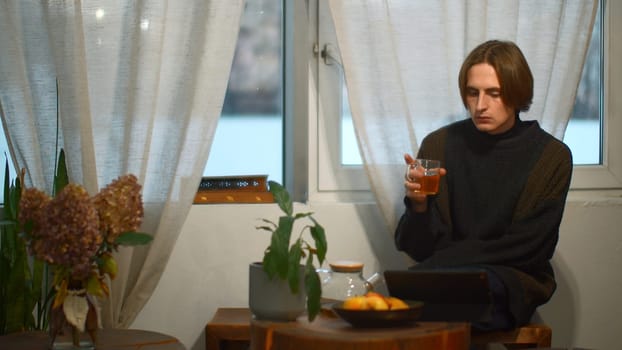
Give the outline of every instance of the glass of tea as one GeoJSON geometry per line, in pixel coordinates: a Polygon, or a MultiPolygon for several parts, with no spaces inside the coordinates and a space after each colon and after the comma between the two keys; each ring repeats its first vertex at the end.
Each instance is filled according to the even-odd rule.
{"type": "Polygon", "coordinates": [[[420,189],[414,192],[429,195],[434,195],[438,193],[440,178],[440,160],[416,159],[407,167],[406,178],[410,181],[418,183],[421,185],[420,189]]]}

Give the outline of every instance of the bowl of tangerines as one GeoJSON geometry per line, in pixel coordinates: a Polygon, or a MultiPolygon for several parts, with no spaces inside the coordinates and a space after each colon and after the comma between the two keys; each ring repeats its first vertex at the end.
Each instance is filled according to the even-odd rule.
{"type": "Polygon", "coordinates": [[[363,295],[352,296],[341,302],[335,303],[332,308],[334,313],[354,327],[366,328],[373,327],[387,327],[404,326],[415,322],[420,315],[423,306],[423,302],[417,301],[407,301],[391,296],[385,296],[376,292],[371,291],[363,295]]]}

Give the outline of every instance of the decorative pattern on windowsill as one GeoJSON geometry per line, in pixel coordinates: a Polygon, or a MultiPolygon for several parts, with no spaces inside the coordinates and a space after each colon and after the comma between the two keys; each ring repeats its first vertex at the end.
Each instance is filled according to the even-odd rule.
{"type": "Polygon", "coordinates": [[[274,202],[272,194],[268,191],[267,184],[267,175],[252,175],[248,176],[234,176],[212,177],[203,177],[196,195],[195,196],[194,204],[221,203],[270,203],[274,202]]]}

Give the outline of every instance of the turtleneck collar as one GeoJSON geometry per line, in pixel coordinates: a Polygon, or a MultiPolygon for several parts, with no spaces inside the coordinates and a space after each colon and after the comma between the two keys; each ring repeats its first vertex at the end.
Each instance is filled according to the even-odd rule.
{"type": "Polygon", "coordinates": [[[535,125],[537,129],[538,121],[522,121],[517,114],[516,117],[515,122],[512,128],[505,132],[500,134],[490,134],[477,129],[471,120],[470,124],[475,141],[483,146],[495,144],[498,146],[503,145],[510,145],[514,143],[514,141],[519,141],[526,132],[535,125]]]}

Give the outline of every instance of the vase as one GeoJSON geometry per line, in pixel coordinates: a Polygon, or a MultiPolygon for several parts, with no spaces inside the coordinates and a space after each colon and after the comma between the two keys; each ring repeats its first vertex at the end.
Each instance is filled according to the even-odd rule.
{"type": "Polygon", "coordinates": [[[54,350],[96,350],[97,340],[98,321],[97,310],[91,296],[86,294],[84,291],[77,293],[70,291],[62,304],[50,309],[49,319],[50,321],[49,334],[50,338],[49,349],[54,350]],[[86,307],[86,312],[78,312],[76,317],[75,304],[79,304],[87,303],[78,307],[82,309],[86,307]],[[75,326],[77,316],[78,321],[82,321],[83,327],[75,326]],[[72,307],[68,307],[67,303],[72,303],[72,307]],[[85,317],[85,319],[80,320],[79,317],[85,317]]]}
{"type": "MultiPolygon", "coordinates": [[[[287,281],[276,278],[271,279],[263,269],[263,264],[259,262],[249,264],[249,308],[253,315],[257,319],[275,321],[294,321],[306,311],[306,295],[304,285],[303,278],[300,279],[299,292],[294,295],[291,291],[287,281]]],[[[304,276],[304,266],[301,265],[300,275],[304,276]]]]}
{"type": "Polygon", "coordinates": [[[322,299],[335,302],[345,300],[351,297],[359,295],[364,295],[369,291],[373,289],[371,285],[363,276],[363,263],[352,261],[336,261],[329,264],[331,270],[323,273],[322,284],[322,299]]]}

